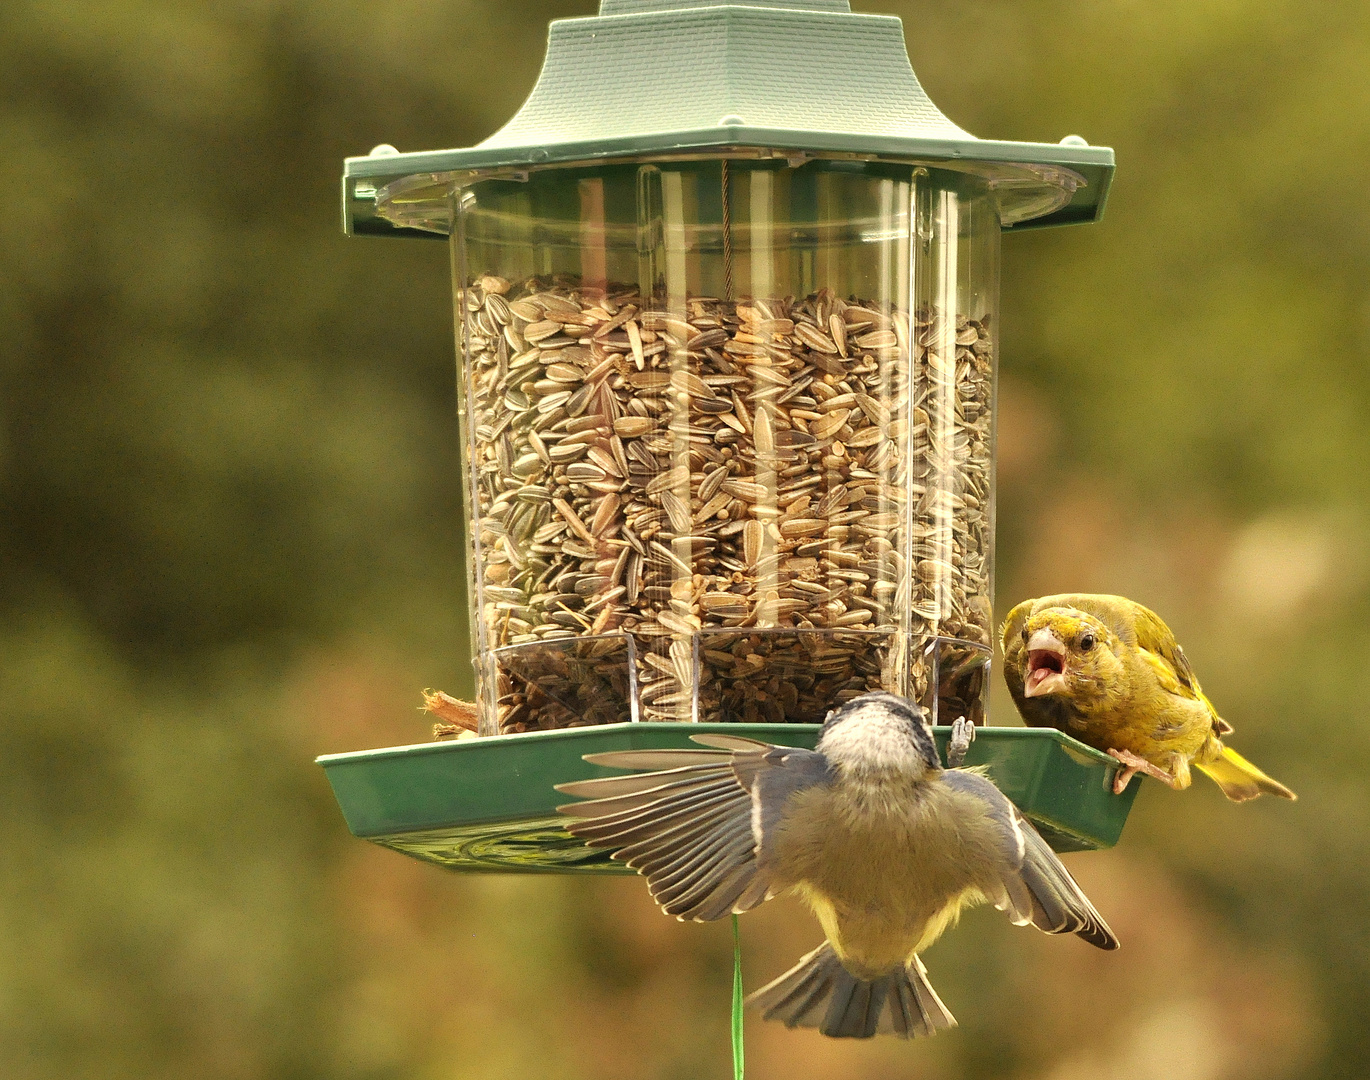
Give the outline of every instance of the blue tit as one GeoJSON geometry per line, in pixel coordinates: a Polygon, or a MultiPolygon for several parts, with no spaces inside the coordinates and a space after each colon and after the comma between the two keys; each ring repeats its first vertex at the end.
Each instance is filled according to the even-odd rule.
{"type": "Polygon", "coordinates": [[[827,1036],[863,1038],[886,1032],[909,1038],[954,1026],[955,1020],[934,991],[919,957],[967,907],[989,901],[1020,925],[1030,923],[1049,933],[1075,933],[1099,948],[1115,949],[1117,939],[1047,843],[990,780],[974,770],[942,769],[923,711],[894,694],[879,692],[860,696],[828,714],[814,752],[716,733],[691,736],[703,749],[616,752],[586,756],[595,765],[654,771],[560,785],[558,791],[589,799],[559,808],[577,819],[568,830],[645,875],[652,896],[667,914],[704,922],[748,910],[781,893],[796,894],[814,911],[827,940],[783,975],[750,996],[748,1003],[790,1027],[815,1027],[827,1036]]]}

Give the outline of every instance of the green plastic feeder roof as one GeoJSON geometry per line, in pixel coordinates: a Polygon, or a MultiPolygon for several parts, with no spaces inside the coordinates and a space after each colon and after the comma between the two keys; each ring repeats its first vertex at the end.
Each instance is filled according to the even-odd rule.
{"type": "Polygon", "coordinates": [[[1069,135],[1058,144],[980,140],[951,122],[932,102],[912,71],[898,17],[853,13],[847,0],[602,0],[599,16],[553,21],[541,75],[526,102],[505,126],[476,147],[404,154],[382,145],[366,157],[347,158],[343,183],[344,228],[353,234],[442,236],[450,230],[450,188],[485,178],[523,179],[530,170],[647,157],[779,157],[797,165],[812,157],[926,163],[986,175],[1001,194],[1001,217],[1006,229],[1094,222],[1102,213],[1114,166],[1114,152],[1069,135]]]}

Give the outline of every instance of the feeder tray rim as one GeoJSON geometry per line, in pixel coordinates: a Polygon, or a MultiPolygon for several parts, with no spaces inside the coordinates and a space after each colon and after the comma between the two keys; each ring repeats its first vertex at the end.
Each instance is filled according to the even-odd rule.
{"type": "MultiPolygon", "coordinates": [[[[575,738],[589,732],[639,731],[644,730],[692,732],[714,734],[739,734],[739,727],[746,727],[745,738],[757,738],[756,728],[774,729],[778,733],[800,734],[819,731],[821,724],[787,723],[741,725],[730,722],[650,721],[623,722],[486,736],[459,740],[449,739],[319,755],[314,762],[321,766],[380,758],[418,756],[430,753],[449,753],[458,747],[541,742],[575,738]]],[[[977,725],[977,735],[993,732],[996,738],[1048,738],[1070,751],[1111,767],[1118,765],[1117,760],[1057,729],[1013,725],[1009,726],[977,725]]],[[[948,737],[952,729],[944,724],[930,728],[935,735],[948,737]]]]}

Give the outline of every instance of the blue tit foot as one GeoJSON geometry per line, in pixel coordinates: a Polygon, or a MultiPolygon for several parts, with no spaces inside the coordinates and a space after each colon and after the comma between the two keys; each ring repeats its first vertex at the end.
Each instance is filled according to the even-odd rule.
{"type": "Polygon", "coordinates": [[[962,765],[970,745],[975,740],[975,727],[973,721],[966,717],[961,717],[953,722],[951,733],[946,752],[946,763],[948,768],[956,768],[962,765]]]}

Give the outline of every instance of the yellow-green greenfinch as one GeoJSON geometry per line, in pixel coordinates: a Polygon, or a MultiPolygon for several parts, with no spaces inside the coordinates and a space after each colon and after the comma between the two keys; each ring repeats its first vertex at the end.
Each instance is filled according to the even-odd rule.
{"type": "Polygon", "coordinates": [[[1202,691],[1189,662],[1166,624],[1152,610],[1119,595],[1063,594],[1024,601],[1010,612],[1001,630],[1005,681],[1027,725],[1057,728],[1117,759],[1122,765],[1114,779],[1114,792],[1121,793],[1135,773],[1146,773],[1181,791],[1191,784],[1191,764],[1214,780],[1228,798],[1239,803],[1268,792],[1292,800],[1297,796],[1221,742],[1221,737],[1232,732],[1202,691]]]}

